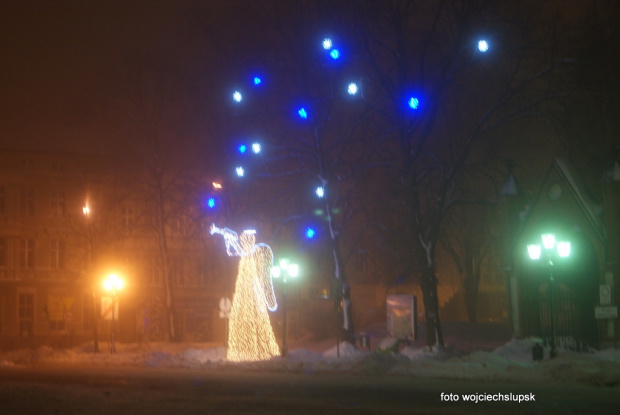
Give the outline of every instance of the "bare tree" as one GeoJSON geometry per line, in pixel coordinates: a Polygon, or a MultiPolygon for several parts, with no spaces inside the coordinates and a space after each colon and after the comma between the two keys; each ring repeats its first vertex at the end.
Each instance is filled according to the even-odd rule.
{"type": "Polygon", "coordinates": [[[170,341],[180,341],[178,319],[175,307],[173,264],[171,249],[175,249],[171,236],[175,222],[186,225],[195,224],[191,219],[195,217],[196,205],[200,204],[196,197],[196,185],[202,182],[202,153],[200,149],[201,140],[196,140],[196,117],[195,106],[186,89],[186,77],[169,60],[165,61],[137,53],[127,59],[125,67],[119,71],[119,83],[123,92],[116,101],[116,108],[119,115],[119,139],[114,143],[118,169],[126,180],[122,185],[129,196],[128,201],[136,202],[131,225],[124,230],[137,238],[142,230],[148,244],[149,234],[154,240],[164,288],[166,323],[166,332],[170,341]]]}
{"type": "Polygon", "coordinates": [[[366,102],[375,109],[384,133],[376,140],[393,149],[398,156],[387,163],[397,172],[393,177],[402,184],[399,196],[404,198],[403,226],[411,236],[411,252],[415,255],[420,272],[427,326],[427,345],[443,344],[437,297],[436,252],[447,212],[456,204],[460,184],[467,182],[468,168],[479,147],[488,145],[498,127],[513,121],[540,114],[551,98],[563,95],[567,90],[560,75],[567,61],[557,48],[555,41],[543,27],[543,13],[532,19],[532,14],[537,12],[534,4],[521,2],[405,1],[359,2],[357,22],[362,21],[359,31],[364,59],[368,68],[365,89],[366,102]],[[486,44],[478,44],[482,34],[487,34],[486,44]],[[407,111],[407,103],[419,108],[414,111],[407,111]]]}

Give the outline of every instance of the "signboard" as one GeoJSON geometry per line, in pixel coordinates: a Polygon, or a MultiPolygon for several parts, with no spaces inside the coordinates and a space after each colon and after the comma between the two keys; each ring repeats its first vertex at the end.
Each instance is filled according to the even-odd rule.
{"type": "Polygon", "coordinates": [[[387,327],[388,333],[391,337],[399,339],[415,339],[416,335],[416,298],[412,295],[388,295],[386,299],[387,307],[387,327]]]}
{"type": "Polygon", "coordinates": [[[73,304],[76,298],[72,297],[64,297],[56,295],[49,295],[47,305],[47,312],[48,320],[57,322],[64,321],[71,321],[73,316],[71,310],[73,304]]]}
{"type": "Polygon", "coordinates": [[[599,306],[595,307],[595,317],[598,319],[614,319],[618,317],[618,315],[617,306],[599,306]]]}
{"type": "Polygon", "coordinates": [[[611,286],[609,285],[600,285],[599,289],[600,299],[600,305],[604,306],[607,305],[611,305],[612,300],[611,291],[611,286]]]}
{"type": "Polygon", "coordinates": [[[119,314],[119,306],[118,302],[119,301],[115,302],[112,296],[101,296],[101,317],[105,320],[118,320],[119,314]]]}

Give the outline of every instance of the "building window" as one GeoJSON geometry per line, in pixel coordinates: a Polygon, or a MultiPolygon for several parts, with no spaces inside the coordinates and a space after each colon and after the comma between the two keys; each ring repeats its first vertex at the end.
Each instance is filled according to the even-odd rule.
{"type": "Polygon", "coordinates": [[[52,240],[51,243],[51,269],[65,269],[65,245],[64,241],[52,240]]]}
{"type": "Polygon", "coordinates": [[[34,248],[35,244],[33,239],[22,239],[20,242],[20,264],[21,268],[26,268],[30,269],[34,268],[34,248]]]}
{"type": "Polygon", "coordinates": [[[52,194],[51,204],[52,216],[57,217],[65,217],[65,207],[66,205],[65,200],[65,196],[64,192],[54,191],[52,194]]]}
{"type": "Polygon", "coordinates": [[[132,230],[134,225],[134,208],[131,206],[123,206],[121,212],[121,228],[125,231],[127,232],[132,230]]]}
{"type": "Polygon", "coordinates": [[[34,216],[35,203],[34,200],[34,189],[27,189],[23,188],[20,192],[20,212],[21,216],[27,216],[31,217],[34,216]]]}
{"type": "Polygon", "coordinates": [[[65,321],[49,321],[49,327],[50,331],[57,331],[55,332],[61,331],[65,331],[66,327],[65,321]]]}
{"type": "Polygon", "coordinates": [[[169,271],[172,284],[177,286],[181,286],[185,285],[185,279],[184,264],[181,259],[171,261],[170,267],[169,271]]]}
{"type": "Polygon", "coordinates": [[[4,237],[0,237],[0,267],[6,267],[7,265],[7,247],[6,238],[4,237]]]}
{"type": "Polygon", "coordinates": [[[6,190],[4,186],[0,186],[0,214],[5,214],[6,212],[6,190]]]}
{"type": "Polygon", "coordinates": [[[18,310],[20,333],[20,337],[32,337],[34,333],[33,334],[34,306],[34,294],[30,294],[20,293],[18,301],[18,310]]]}

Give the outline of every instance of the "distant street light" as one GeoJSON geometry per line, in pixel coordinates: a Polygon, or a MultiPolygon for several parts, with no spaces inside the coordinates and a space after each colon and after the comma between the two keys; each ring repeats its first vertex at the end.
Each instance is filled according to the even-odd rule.
{"type": "Polygon", "coordinates": [[[110,353],[116,353],[115,344],[115,336],[116,326],[115,321],[117,317],[115,315],[115,310],[118,303],[118,294],[122,289],[124,285],[124,281],[116,274],[110,274],[103,282],[103,286],[105,290],[111,294],[112,300],[111,308],[112,318],[111,322],[109,326],[110,346],[110,353]]]}
{"type": "Polygon", "coordinates": [[[299,274],[299,265],[291,263],[286,259],[281,259],[278,265],[272,267],[271,272],[272,278],[282,284],[283,304],[283,334],[282,357],[287,355],[287,334],[286,293],[287,295],[286,287],[289,278],[296,279],[299,274]]]}
{"type": "Polygon", "coordinates": [[[542,246],[538,244],[531,244],[527,245],[528,254],[531,260],[537,261],[544,257],[544,265],[548,267],[549,271],[549,291],[551,330],[551,345],[550,358],[555,358],[557,354],[555,323],[553,296],[553,287],[554,283],[553,268],[554,265],[553,260],[556,255],[560,258],[567,258],[570,254],[571,245],[570,242],[564,241],[557,242],[554,234],[541,234],[542,246]]]}

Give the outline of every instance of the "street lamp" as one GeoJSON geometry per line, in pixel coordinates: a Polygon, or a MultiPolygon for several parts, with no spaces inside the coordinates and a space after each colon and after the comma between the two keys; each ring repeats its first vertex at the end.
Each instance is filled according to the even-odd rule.
{"type": "Polygon", "coordinates": [[[93,336],[94,354],[99,352],[98,330],[97,293],[96,284],[93,277],[92,270],[92,254],[93,236],[91,224],[91,210],[88,202],[86,202],[82,208],[83,214],[87,224],[87,236],[88,240],[87,261],[87,271],[91,280],[92,300],[92,312],[91,321],[93,332],[93,336]]]}
{"type": "Polygon", "coordinates": [[[527,245],[528,254],[531,260],[536,261],[541,259],[545,260],[544,265],[548,266],[549,272],[549,288],[550,308],[551,332],[551,345],[550,358],[555,358],[557,354],[555,323],[553,296],[553,286],[554,282],[553,269],[554,264],[553,260],[556,255],[561,258],[567,258],[570,254],[571,244],[567,241],[557,241],[554,234],[549,233],[541,235],[542,245],[538,244],[531,244],[527,245]]]}
{"type": "Polygon", "coordinates": [[[110,293],[112,298],[111,307],[111,321],[109,325],[110,347],[110,353],[115,353],[115,332],[116,328],[115,321],[117,317],[115,315],[115,310],[118,303],[118,294],[122,289],[124,285],[124,281],[116,274],[110,274],[103,282],[103,286],[105,290],[110,293]]]}
{"type": "Polygon", "coordinates": [[[281,259],[278,265],[272,267],[271,272],[272,277],[277,281],[280,281],[282,285],[283,302],[283,335],[282,356],[287,356],[287,334],[286,293],[287,295],[286,286],[289,278],[296,279],[299,274],[299,266],[296,264],[290,263],[288,259],[281,259]]]}

